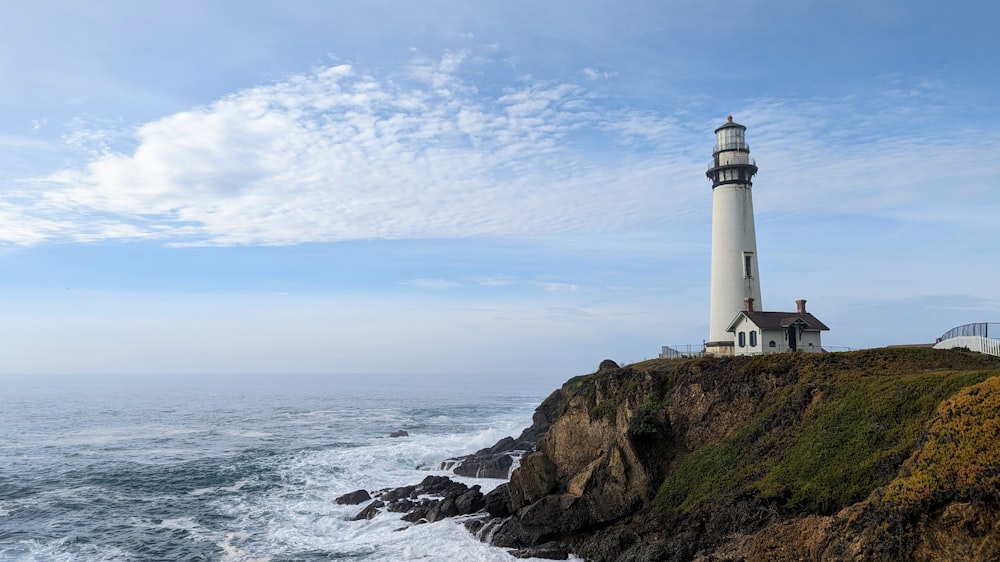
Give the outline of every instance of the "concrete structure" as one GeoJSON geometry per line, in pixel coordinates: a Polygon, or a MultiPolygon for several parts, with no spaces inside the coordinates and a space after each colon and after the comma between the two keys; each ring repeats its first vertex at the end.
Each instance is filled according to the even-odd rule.
{"type": "Polygon", "coordinates": [[[996,356],[1000,356],[1000,323],[971,323],[953,328],[938,338],[933,347],[937,349],[966,348],[972,351],[996,356]]]}
{"type": "Polygon", "coordinates": [[[745,126],[737,124],[730,115],[726,123],[715,130],[716,140],[712,163],[706,174],[712,181],[713,196],[709,339],[704,350],[711,355],[730,355],[734,353],[734,338],[728,330],[736,315],[744,308],[745,299],[750,299],[751,312],[760,311],[762,306],[751,189],[751,179],[758,170],[745,141],[745,126]]]}
{"type": "Polygon", "coordinates": [[[731,334],[733,346],[733,355],[754,355],[787,352],[822,352],[821,333],[830,329],[806,310],[806,301],[802,299],[796,301],[797,308],[796,312],[770,312],[754,311],[752,301],[748,297],[744,310],[740,311],[727,327],[727,332],[731,334]]]}

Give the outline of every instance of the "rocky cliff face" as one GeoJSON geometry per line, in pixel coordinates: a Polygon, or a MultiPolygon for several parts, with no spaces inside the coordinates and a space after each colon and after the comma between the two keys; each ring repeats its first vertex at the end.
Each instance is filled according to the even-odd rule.
{"type": "Polygon", "coordinates": [[[558,393],[560,412],[552,417],[534,452],[524,456],[508,482],[485,497],[490,520],[473,525],[481,538],[524,555],[559,557],[570,551],[590,560],[984,560],[1000,558],[1000,359],[965,352],[908,349],[716,359],[656,360],[621,368],[609,365],[591,375],[570,380],[558,393]]]}

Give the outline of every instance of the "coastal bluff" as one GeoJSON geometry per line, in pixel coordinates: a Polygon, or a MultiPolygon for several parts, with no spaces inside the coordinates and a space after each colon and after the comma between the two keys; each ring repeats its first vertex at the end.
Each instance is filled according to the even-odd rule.
{"type": "Polygon", "coordinates": [[[621,367],[606,361],[596,373],[572,378],[546,400],[533,425],[538,443],[521,457],[509,480],[483,497],[483,510],[464,523],[477,537],[522,557],[564,558],[570,553],[591,561],[699,560],[704,561],[771,560],[1000,560],[1000,358],[959,350],[886,348],[852,352],[653,360],[621,367]]]}

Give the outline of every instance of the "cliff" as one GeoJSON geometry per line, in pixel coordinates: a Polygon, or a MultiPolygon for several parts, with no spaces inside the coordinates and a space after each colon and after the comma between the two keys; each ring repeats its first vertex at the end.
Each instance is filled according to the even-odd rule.
{"type": "Polygon", "coordinates": [[[786,354],[754,357],[653,360],[621,368],[604,364],[597,373],[571,379],[547,401],[546,426],[534,452],[524,456],[509,480],[484,498],[489,518],[469,525],[482,538],[518,554],[559,558],[572,551],[588,560],[1000,560],[1000,358],[955,350],[881,349],[838,354],[786,354]]]}

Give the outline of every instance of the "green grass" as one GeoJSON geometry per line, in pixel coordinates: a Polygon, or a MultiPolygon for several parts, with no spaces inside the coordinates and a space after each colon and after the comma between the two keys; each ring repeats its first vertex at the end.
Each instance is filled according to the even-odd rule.
{"type": "Polygon", "coordinates": [[[829,513],[861,500],[896,476],[903,461],[919,446],[928,423],[940,403],[960,390],[1000,373],[1000,359],[966,352],[946,352],[928,349],[883,349],[839,354],[787,354],[742,358],[647,361],[634,366],[654,372],[668,372],[714,380],[713,384],[730,385],[765,376],[777,382],[757,399],[762,406],[729,437],[719,443],[682,454],[658,491],[656,502],[659,509],[672,512],[687,512],[739,497],[752,497],[764,503],[815,513],[829,513]]]}

